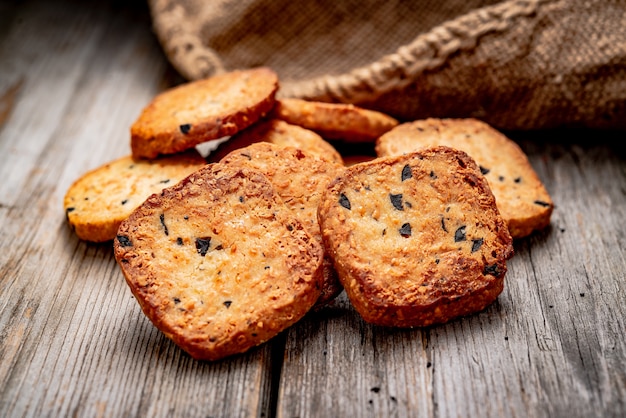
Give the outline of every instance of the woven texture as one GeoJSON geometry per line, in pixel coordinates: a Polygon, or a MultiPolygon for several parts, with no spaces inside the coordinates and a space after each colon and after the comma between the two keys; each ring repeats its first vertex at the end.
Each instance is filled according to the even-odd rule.
{"type": "Polygon", "coordinates": [[[190,80],[206,77],[225,71],[267,65],[279,74],[281,85],[279,96],[333,102],[351,103],[385,112],[401,120],[411,120],[429,117],[475,117],[501,129],[533,129],[559,127],[626,128],[626,0],[556,0],[498,1],[426,0],[417,2],[389,1],[322,1],[196,0],[149,0],[155,31],[169,60],[182,76],[190,80]]]}

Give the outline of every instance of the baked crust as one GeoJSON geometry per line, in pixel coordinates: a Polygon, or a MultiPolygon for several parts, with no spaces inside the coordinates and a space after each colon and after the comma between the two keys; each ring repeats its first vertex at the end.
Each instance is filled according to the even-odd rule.
{"type": "Polygon", "coordinates": [[[497,209],[493,195],[474,161],[463,152],[445,147],[437,147],[401,156],[381,158],[349,167],[329,185],[320,202],[318,216],[326,249],[333,260],[340,279],[352,304],[365,321],[378,325],[401,327],[425,326],[445,322],[457,317],[480,311],[494,301],[503,289],[506,261],[513,253],[512,239],[497,209]]]}
{"type": "Polygon", "coordinates": [[[257,142],[268,142],[280,146],[288,146],[300,149],[307,153],[336,163],[343,164],[342,156],[339,153],[332,145],[315,132],[286,122],[278,119],[268,119],[256,123],[233,136],[223,143],[207,157],[209,161],[216,162],[229,153],[257,142]]]}
{"type": "Polygon", "coordinates": [[[196,359],[214,360],[245,351],[268,340],[297,321],[308,312],[320,294],[322,248],[301,223],[284,204],[266,177],[258,171],[243,167],[209,164],[176,185],[150,197],[121,224],[114,242],[115,257],[129,286],[147,317],[169,338],[196,359]]]}
{"type": "Polygon", "coordinates": [[[352,104],[328,103],[291,98],[278,99],[272,115],[277,118],[292,124],[301,126],[319,133],[323,138],[331,140],[342,140],[350,142],[372,142],[381,135],[398,125],[398,121],[392,117],[380,112],[359,107],[352,104]]]}
{"type": "Polygon", "coordinates": [[[63,203],[68,223],[80,239],[93,242],[105,242],[113,239],[121,222],[150,195],[176,183],[206,164],[205,160],[194,150],[183,153],[153,160],[135,159],[128,155],[103,165],[82,175],[68,188],[63,203]]]}
{"type": "Polygon", "coordinates": [[[154,158],[160,154],[170,154],[180,152],[205,142],[234,134],[252,124],[271,110],[275,103],[275,95],[278,89],[278,77],[274,71],[265,67],[232,71],[205,79],[189,82],[167,90],[156,96],[143,110],[131,127],[131,147],[133,156],[137,158],[154,158]]]}
{"type": "MultiPolygon", "coordinates": [[[[343,166],[329,161],[318,158],[303,151],[292,147],[282,147],[269,143],[259,142],[234,151],[226,156],[220,161],[224,164],[248,166],[260,171],[267,176],[286,205],[305,226],[317,242],[323,247],[323,242],[317,216],[317,210],[321,197],[329,183],[343,170],[343,166]]],[[[331,259],[325,253],[323,264],[323,277],[321,294],[315,305],[316,309],[328,304],[343,290],[339,282],[331,259]]]]}
{"type": "Polygon", "coordinates": [[[443,145],[459,149],[469,154],[479,165],[496,199],[499,211],[506,222],[513,238],[520,238],[530,235],[533,231],[542,229],[549,225],[554,206],[552,199],[522,150],[516,143],[484,122],[474,119],[438,119],[432,118],[402,124],[383,135],[376,141],[376,151],[379,156],[398,155],[438,145],[443,145]]]}

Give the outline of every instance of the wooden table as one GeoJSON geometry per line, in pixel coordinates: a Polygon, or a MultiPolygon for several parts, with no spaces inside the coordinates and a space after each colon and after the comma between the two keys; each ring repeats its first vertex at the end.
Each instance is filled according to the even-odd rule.
{"type": "Polygon", "coordinates": [[[288,417],[400,416],[527,417],[606,417],[626,416],[626,154],[623,145],[625,132],[586,131],[580,138],[570,132],[510,133],[526,152],[557,205],[549,229],[515,242],[516,255],[510,260],[505,289],[497,301],[484,312],[440,326],[410,330],[375,327],[365,324],[342,295],[333,306],[308,316],[276,338],[245,354],[214,363],[194,361],[153,327],[134,300],[114,260],[110,243],[98,245],[78,241],[66,224],[61,200],[70,184],[87,170],[129,153],[129,127],[143,107],[158,91],[182,81],[168,65],[151,29],[147,7],[141,1],[88,4],[80,1],[0,1],[0,316],[0,416],[157,417],[273,416],[288,417]]]}

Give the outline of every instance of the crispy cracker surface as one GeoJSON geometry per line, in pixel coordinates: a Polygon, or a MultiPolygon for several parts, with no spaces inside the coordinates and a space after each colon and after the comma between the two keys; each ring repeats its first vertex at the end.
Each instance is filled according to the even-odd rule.
{"type": "Polygon", "coordinates": [[[379,325],[405,327],[422,326],[445,322],[457,317],[482,310],[496,299],[503,288],[507,259],[513,255],[512,239],[497,209],[493,195],[474,161],[464,153],[447,147],[437,147],[401,156],[382,158],[348,167],[329,187],[322,197],[318,212],[324,242],[350,300],[365,321],[379,325]]]}
{"type": "Polygon", "coordinates": [[[129,155],[103,165],[84,174],[69,187],[64,198],[64,208],[68,223],[80,239],[95,242],[105,242],[113,239],[121,222],[150,195],[176,183],[206,164],[205,160],[195,150],[171,156],[152,160],[134,159],[129,155]]]}
{"type": "Polygon", "coordinates": [[[390,116],[380,112],[363,108],[350,104],[329,103],[310,101],[292,98],[279,99],[272,113],[274,117],[317,132],[326,139],[344,140],[350,142],[372,142],[381,135],[398,125],[398,121],[390,116]]]}
{"type": "Polygon", "coordinates": [[[311,236],[303,225],[284,204],[267,178],[260,172],[249,168],[210,164],[175,186],[151,197],[123,222],[114,241],[115,256],[129,286],[147,317],[167,336],[196,359],[214,360],[245,351],[266,341],[297,321],[311,308],[320,295],[322,248],[311,236]]]}
{"type": "Polygon", "coordinates": [[[143,110],[131,127],[131,147],[133,156],[137,158],[154,158],[160,154],[170,154],[183,151],[204,142],[232,135],[252,124],[271,110],[275,102],[275,95],[278,88],[278,79],[275,72],[265,67],[246,70],[238,70],[183,84],[165,91],[155,97],[143,110]]]}
{"type": "MultiPolygon", "coordinates": [[[[327,186],[343,169],[342,165],[318,158],[303,151],[292,147],[285,147],[263,142],[250,145],[244,148],[233,151],[221,160],[223,164],[248,166],[260,171],[268,177],[287,206],[305,226],[322,247],[323,243],[317,216],[317,210],[320,199],[327,186]]],[[[330,258],[325,254],[323,266],[323,281],[321,294],[315,306],[320,307],[325,305],[336,297],[342,290],[330,258]]]]}

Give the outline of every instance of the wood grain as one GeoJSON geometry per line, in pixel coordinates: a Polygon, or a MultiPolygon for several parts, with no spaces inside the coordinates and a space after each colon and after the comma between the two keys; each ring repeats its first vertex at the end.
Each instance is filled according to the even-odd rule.
{"type": "MultiPolygon", "coordinates": [[[[147,7],[142,1],[86,4],[77,0],[0,2],[0,177],[0,344],[0,417],[90,417],[233,416],[327,417],[347,416],[518,417],[620,417],[626,415],[626,158],[622,132],[578,131],[511,133],[524,149],[557,205],[549,228],[515,243],[516,256],[509,262],[504,293],[486,311],[439,326],[410,331],[366,325],[343,294],[332,306],[311,314],[269,343],[238,356],[213,363],[194,361],[153,327],[134,300],[114,260],[110,243],[97,245],[80,242],[67,227],[62,202],[67,187],[85,171],[129,153],[129,126],[156,92],[182,81],[168,65],[151,29],[147,7]]],[[[343,145],[343,153],[358,152],[343,145]]]]}

